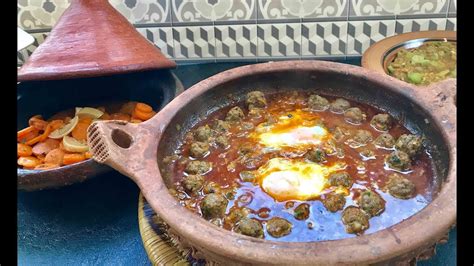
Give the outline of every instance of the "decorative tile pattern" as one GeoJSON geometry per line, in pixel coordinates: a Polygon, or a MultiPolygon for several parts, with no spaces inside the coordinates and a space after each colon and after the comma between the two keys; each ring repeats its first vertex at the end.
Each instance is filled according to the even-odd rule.
{"type": "Polygon", "coordinates": [[[132,23],[136,24],[155,23],[171,23],[170,0],[109,0],[110,4],[113,6],[124,16],[132,23]]]}
{"type": "Polygon", "coordinates": [[[456,0],[450,0],[449,8],[448,11],[448,15],[451,16],[456,16],[457,10],[457,5],[456,0]]]}
{"type": "Polygon", "coordinates": [[[394,35],[395,31],[395,20],[376,20],[372,21],[350,21],[348,25],[348,46],[347,55],[361,55],[369,46],[378,41],[386,37],[394,35]]]}
{"type": "Polygon", "coordinates": [[[224,21],[241,20],[256,20],[256,0],[173,0],[172,2],[173,23],[196,22],[224,21]]]}
{"type": "Polygon", "coordinates": [[[439,14],[446,14],[449,0],[351,0],[350,15],[348,16],[353,17],[375,16],[384,17],[392,17],[396,15],[416,15],[439,14]]]}
{"type": "MultiPolygon", "coordinates": [[[[65,10],[70,4],[72,0],[19,0],[17,5],[18,9],[18,25],[25,30],[42,29],[47,29],[52,28],[65,10]]],[[[109,0],[110,4],[114,7],[132,23],[136,24],[153,23],[171,23],[170,8],[169,0],[109,0]]]]}
{"type": "Polygon", "coordinates": [[[347,22],[318,22],[316,23],[303,23],[301,27],[302,43],[302,56],[320,56],[341,55],[345,55],[347,43],[347,22]]]}
{"type": "Polygon", "coordinates": [[[173,33],[174,49],[175,53],[174,54],[175,58],[185,59],[202,58],[215,58],[215,35],[213,26],[193,26],[191,27],[173,27],[172,31],[173,33]]]}
{"type": "Polygon", "coordinates": [[[343,17],[347,16],[348,6],[348,0],[275,0],[258,0],[258,19],[261,20],[290,19],[311,18],[334,17],[343,17]]]}
{"type": "Polygon", "coordinates": [[[456,23],[456,18],[448,18],[446,24],[446,30],[451,30],[455,31],[457,30],[456,23]]]}
{"type": "Polygon", "coordinates": [[[396,34],[401,34],[401,33],[418,31],[437,30],[445,30],[446,26],[446,19],[405,19],[403,20],[397,20],[395,30],[396,34]]]}
{"type": "MultiPolygon", "coordinates": [[[[412,0],[410,1],[417,2],[410,7],[412,8],[406,9],[401,9],[400,7],[400,14],[398,15],[429,15],[440,14],[445,15],[447,12],[448,8],[449,0],[418,0],[416,1],[412,0]]],[[[404,1],[400,0],[398,1],[402,2],[404,1]]]]}
{"type": "Polygon", "coordinates": [[[171,27],[162,27],[156,28],[138,28],[137,30],[145,37],[151,42],[157,46],[166,57],[170,58],[174,58],[174,50],[173,33],[171,27]]]}
{"type": "Polygon", "coordinates": [[[250,58],[257,56],[257,26],[254,24],[250,25],[239,25],[217,26],[215,27],[216,49],[216,58],[243,58],[245,57],[250,58]]]}
{"type": "Polygon", "coordinates": [[[258,56],[262,57],[275,56],[273,57],[286,56],[301,56],[301,23],[283,23],[281,24],[259,24],[257,27],[258,51],[258,56]]]}
{"type": "Polygon", "coordinates": [[[17,7],[18,12],[17,16],[18,22],[18,26],[25,30],[40,29],[46,29],[50,28],[55,25],[57,21],[65,10],[70,4],[71,0],[18,0],[17,7]]]}
{"type": "MultiPolygon", "coordinates": [[[[382,17],[390,17],[395,18],[395,14],[392,11],[384,9],[383,6],[378,3],[378,0],[351,0],[350,3],[350,8],[349,17],[367,17],[371,16],[382,17]]],[[[396,0],[391,1],[396,2],[396,0]]]]}
{"type": "MultiPolygon", "coordinates": [[[[139,32],[158,47],[165,56],[181,62],[195,61],[238,60],[263,61],[296,58],[329,58],[349,56],[359,56],[373,43],[385,37],[406,32],[428,30],[456,30],[457,0],[107,0],[131,22],[135,24],[139,32]]],[[[37,39],[35,43],[17,55],[19,65],[23,63],[41,42],[73,0],[17,0],[17,12],[18,26],[30,33],[37,39]]]]}

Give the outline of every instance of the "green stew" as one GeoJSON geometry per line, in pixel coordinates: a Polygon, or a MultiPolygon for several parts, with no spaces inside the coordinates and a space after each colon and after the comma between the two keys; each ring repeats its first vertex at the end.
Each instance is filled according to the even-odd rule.
{"type": "Polygon", "coordinates": [[[402,49],[398,51],[393,61],[389,64],[387,68],[390,75],[404,81],[418,85],[426,85],[443,80],[447,78],[456,78],[456,43],[452,42],[435,41],[433,42],[428,42],[414,49],[402,49]]]}

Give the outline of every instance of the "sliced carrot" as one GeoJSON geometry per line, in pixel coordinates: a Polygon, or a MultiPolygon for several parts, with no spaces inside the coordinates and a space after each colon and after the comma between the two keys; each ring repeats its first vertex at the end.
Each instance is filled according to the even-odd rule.
{"type": "Polygon", "coordinates": [[[82,116],[81,118],[80,116],[78,123],[81,123],[88,124],[88,125],[92,123],[93,119],[89,116],[82,116]]]}
{"type": "Polygon", "coordinates": [[[24,143],[38,136],[39,135],[39,131],[37,130],[31,132],[19,139],[18,140],[19,143],[24,143]]]}
{"type": "Polygon", "coordinates": [[[64,154],[63,160],[63,164],[66,165],[74,164],[75,163],[80,162],[86,159],[85,155],[81,153],[71,153],[69,154],[64,154]]]}
{"type": "Polygon", "coordinates": [[[65,155],[65,152],[58,148],[50,151],[46,156],[44,160],[45,163],[56,164],[60,165],[63,163],[63,159],[65,155]]]}
{"type": "Polygon", "coordinates": [[[35,167],[41,163],[41,161],[35,157],[31,156],[26,156],[24,157],[20,157],[17,162],[18,164],[18,165],[22,166],[26,168],[30,168],[30,169],[35,167]]]}
{"type": "Polygon", "coordinates": [[[145,121],[149,119],[155,115],[155,111],[154,113],[153,111],[148,113],[140,111],[140,110],[135,109],[132,115],[133,118],[137,118],[142,120],[145,121]]]}
{"type": "Polygon", "coordinates": [[[87,130],[90,124],[86,123],[78,123],[72,132],[72,137],[73,137],[78,140],[87,140],[87,130]]]}
{"type": "Polygon", "coordinates": [[[144,103],[139,102],[139,103],[136,104],[135,109],[136,110],[146,113],[149,113],[153,111],[152,107],[144,103]]]}
{"type": "Polygon", "coordinates": [[[39,130],[45,130],[46,127],[48,123],[49,122],[45,121],[41,115],[35,115],[29,119],[29,125],[34,127],[39,130]]]}
{"type": "Polygon", "coordinates": [[[61,166],[57,164],[47,163],[43,163],[38,165],[33,169],[38,170],[47,170],[57,168],[61,166]]]}
{"type": "Polygon", "coordinates": [[[44,156],[54,149],[59,148],[60,142],[59,140],[49,138],[44,141],[36,144],[35,144],[32,149],[33,154],[37,156],[39,155],[43,155],[44,156]]]}
{"type": "Polygon", "coordinates": [[[31,146],[25,145],[27,144],[18,143],[17,146],[17,151],[18,157],[22,157],[31,156],[32,154],[32,150],[31,146]]]}
{"type": "Polygon", "coordinates": [[[126,114],[122,113],[114,113],[110,115],[110,119],[113,120],[119,120],[128,121],[126,122],[130,121],[130,116],[126,114]]]}
{"type": "Polygon", "coordinates": [[[35,131],[39,131],[33,126],[29,126],[29,127],[23,129],[17,132],[17,139],[20,139],[24,137],[30,133],[35,131]]]}
{"type": "Polygon", "coordinates": [[[88,151],[84,153],[85,158],[88,159],[92,158],[93,156],[91,152],[89,151],[88,151]]]}
{"type": "Polygon", "coordinates": [[[39,142],[43,141],[48,138],[48,137],[51,132],[52,127],[52,123],[49,123],[46,128],[44,132],[40,135],[24,143],[31,146],[39,142]]]}

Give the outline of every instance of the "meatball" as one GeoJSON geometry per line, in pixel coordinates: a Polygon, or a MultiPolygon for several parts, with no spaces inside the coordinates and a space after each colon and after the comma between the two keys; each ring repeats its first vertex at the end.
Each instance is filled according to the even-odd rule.
{"type": "Polygon", "coordinates": [[[357,130],[355,134],[354,135],[354,141],[360,144],[364,145],[372,141],[373,138],[371,133],[369,131],[365,130],[357,130]]]}
{"type": "Polygon", "coordinates": [[[243,119],[245,115],[244,114],[241,108],[236,106],[229,110],[229,111],[226,116],[225,120],[231,122],[238,122],[243,119]]]}
{"type": "Polygon", "coordinates": [[[229,145],[229,141],[227,137],[225,136],[218,136],[215,140],[216,143],[219,147],[223,148],[227,148],[229,145]]]}
{"type": "Polygon", "coordinates": [[[329,177],[329,184],[332,186],[342,186],[348,188],[352,187],[353,181],[351,177],[347,172],[343,171],[341,172],[331,173],[329,177]]]}
{"type": "Polygon", "coordinates": [[[308,100],[308,104],[309,108],[315,111],[324,111],[328,109],[329,107],[329,101],[325,98],[318,95],[311,95],[308,100]]]}
{"type": "Polygon", "coordinates": [[[336,127],[333,131],[333,135],[335,140],[339,142],[340,141],[341,141],[347,136],[350,134],[347,129],[346,129],[342,127],[336,127]]]}
{"type": "Polygon", "coordinates": [[[382,131],[387,131],[391,128],[392,124],[392,120],[389,114],[376,114],[372,119],[370,123],[375,129],[382,131]]]}
{"type": "Polygon", "coordinates": [[[194,136],[197,141],[199,141],[203,142],[208,141],[212,134],[211,128],[207,125],[203,126],[201,126],[196,129],[194,136]]]}
{"type": "Polygon", "coordinates": [[[387,133],[383,133],[376,138],[374,142],[375,145],[383,148],[390,149],[395,145],[395,140],[391,135],[387,133]]]}
{"type": "Polygon", "coordinates": [[[358,198],[357,200],[358,204],[361,208],[363,210],[371,217],[376,216],[383,212],[385,208],[385,201],[376,192],[369,190],[365,190],[367,191],[362,192],[358,198]]]}
{"type": "Polygon", "coordinates": [[[368,229],[369,225],[369,221],[368,217],[362,210],[357,207],[353,206],[348,206],[342,213],[342,221],[345,226],[346,232],[348,233],[357,234],[361,233],[367,229],[368,229]]]}
{"type": "Polygon", "coordinates": [[[246,94],[246,104],[248,104],[250,110],[251,109],[258,108],[262,108],[266,106],[267,104],[264,94],[260,91],[253,91],[246,94]]]}
{"type": "Polygon", "coordinates": [[[306,153],[306,158],[311,161],[318,163],[320,163],[326,161],[326,154],[324,150],[319,148],[314,148],[316,149],[312,149],[306,153]]]}
{"type": "Polygon", "coordinates": [[[415,156],[417,154],[421,151],[422,145],[422,137],[411,134],[404,134],[400,136],[395,144],[396,149],[397,149],[406,153],[411,157],[415,156]]]}
{"type": "Polygon", "coordinates": [[[204,181],[204,177],[200,175],[188,175],[182,182],[185,189],[189,192],[194,193],[200,190],[203,186],[204,181]]]}
{"type": "Polygon", "coordinates": [[[336,153],[338,148],[338,147],[334,139],[328,139],[327,141],[323,142],[323,149],[326,154],[327,155],[331,155],[336,153]]]}
{"type": "Polygon", "coordinates": [[[345,120],[350,123],[355,124],[360,124],[366,119],[366,115],[357,107],[354,107],[347,109],[344,113],[345,120]]]}
{"type": "Polygon", "coordinates": [[[223,195],[215,193],[211,193],[211,194],[206,195],[203,199],[200,205],[201,210],[203,217],[209,220],[209,219],[216,218],[221,218],[224,216],[228,203],[228,201],[223,195]]]}
{"type": "Polygon", "coordinates": [[[206,156],[209,152],[209,144],[205,142],[193,142],[190,147],[190,155],[195,158],[202,158],[206,156]]]}
{"type": "Polygon", "coordinates": [[[274,217],[267,221],[266,226],[267,232],[273,237],[277,238],[285,236],[291,233],[292,228],[292,224],[288,221],[285,219],[277,217],[274,217]]]}
{"type": "Polygon", "coordinates": [[[241,127],[240,125],[241,130],[250,130],[254,128],[255,127],[253,123],[249,122],[245,122],[241,123],[241,127]]]}
{"type": "Polygon", "coordinates": [[[258,108],[253,108],[249,110],[248,115],[253,118],[258,118],[262,117],[265,112],[264,109],[258,108]]]}
{"type": "Polygon", "coordinates": [[[236,227],[235,231],[244,235],[250,236],[258,238],[263,238],[264,234],[263,229],[263,227],[259,221],[245,217],[238,222],[237,229],[236,227]]]}
{"type": "Polygon", "coordinates": [[[411,162],[410,158],[408,154],[402,151],[393,151],[393,152],[385,157],[385,161],[388,166],[392,169],[400,171],[405,171],[409,170],[411,163],[411,162]]]}
{"type": "Polygon", "coordinates": [[[402,199],[407,199],[412,198],[415,194],[415,186],[413,182],[397,173],[394,173],[389,176],[389,180],[386,186],[387,188],[389,193],[394,197],[402,199]]]}
{"type": "Polygon", "coordinates": [[[229,224],[233,225],[240,221],[242,219],[246,217],[247,217],[250,212],[250,210],[246,208],[240,208],[232,207],[228,215],[224,218],[226,223],[229,224]]]}
{"type": "Polygon", "coordinates": [[[229,123],[222,120],[216,120],[213,125],[213,128],[216,132],[223,133],[227,132],[230,128],[230,124],[229,123]]]}
{"type": "Polygon", "coordinates": [[[341,194],[335,194],[331,193],[327,195],[326,196],[322,201],[323,204],[328,211],[332,212],[336,212],[343,209],[346,203],[346,201],[345,197],[341,194]]]}
{"type": "Polygon", "coordinates": [[[309,218],[310,212],[310,208],[309,204],[305,203],[302,203],[294,209],[294,217],[298,220],[305,220],[309,218]]]}
{"type": "Polygon", "coordinates": [[[204,174],[210,171],[212,166],[212,164],[208,162],[203,161],[199,161],[195,160],[197,161],[190,161],[187,165],[185,169],[185,172],[189,174],[204,174]]]}
{"type": "Polygon", "coordinates": [[[344,113],[349,107],[350,109],[350,103],[346,100],[341,98],[339,98],[334,101],[334,102],[331,103],[330,110],[335,113],[344,113]]]}
{"type": "Polygon", "coordinates": [[[206,194],[217,193],[221,192],[221,188],[220,185],[212,181],[206,183],[203,188],[203,193],[206,194]]]}

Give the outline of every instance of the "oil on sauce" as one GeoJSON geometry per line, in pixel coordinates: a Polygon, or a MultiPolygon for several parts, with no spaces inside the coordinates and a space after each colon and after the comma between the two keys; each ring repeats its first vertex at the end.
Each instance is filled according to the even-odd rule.
{"type": "MultiPolygon", "coordinates": [[[[265,238],[277,241],[303,242],[340,239],[356,236],[347,233],[341,220],[341,210],[334,213],[327,210],[317,196],[307,200],[281,199],[272,197],[257,184],[250,182],[243,182],[239,176],[241,171],[256,170],[273,158],[292,158],[304,160],[304,152],[289,148],[261,153],[266,148],[255,137],[255,129],[258,125],[267,121],[269,115],[276,118],[293,113],[297,110],[306,110],[308,94],[302,92],[266,95],[268,104],[265,110],[267,116],[253,118],[247,115],[248,110],[243,102],[238,104],[246,114],[242,121],[233,125],[230,129],[229,148],[225,149],[213,145],[204,160],[212,163],[212,171],[204,175],[206,182],[212,181],[217,183],[223,188],[236,188],[233,200],[229,200],[226,213],[233,207],[245,207],[251,209],[250,218],[254,218],[265,224],[265,221],[273,217],[282,217],[292,224],[291,234],[278,238],[274,238],[265,232],[265,238]],[[297,220],[294,216],[294,209],[302,203],[310,204],[310,217],[305,220],[297,220]],[[239,149],[243,144],[251,146],[255,156],[243,164],[238,161],[239,149]]],[[[346,170],[355,182],[347,194],[345,207],[356,204],[354,200],[362,190],[367,188],[376,191],[385,201],[385,209],[383,213],[370,219],[370,227],[364,233],[372,233],[396,224],[418,212],[431,201],[433,173],[431,158],[427,152],[423,152],[413,161],[410,171],[402,174],[415,183],[417,196],[404,200],[393,197],[382,189],[387,181],[388,175],[394,172],[384,166],[384,157],[394,150],[376,148],[372,142],[363,147],[353,148],[343,142],[337,144],[343,151],[343,157],[334,155],[326,157],[325,166],[343,162],[346,170]],[[369,159],[361,157],[360,152],[368,147],[376,156],[369,159]]],[[[370,126],[370,119],[381,111],[367,105],[350,101],[352,107],[358,107],[367,115],[367,119],[360,125],[351,124],[345,121],[343,115],[334,113],[329,110],[315,113],[326,129],[332,130],[337,126],[343,127],[350,131],[361,129],[371,132],[374,139],[382,133],[370,126]]],[[[189,154],[191,140],[187,138],[178,153],[179,157],[172,165],[174,181],[178,188],[180,182],[186,174],[184,170],[187,161],[193,160],[189,154]]],[[[199,203],[203,195],[201,191],[198,197],[180,191],[180,204],[200,214],[199,203]]],[[[213,113],[193,128],[212,123],[217,119],[223,120],[231,107],[227,107],[213,113]]],[[[411,133],[396,121],[388,132],[396,139],[402,134],[411,133]]],[[[324,96],[331,102],[336,98],[324,96]]],[[[231,230],[225,223],[224,228],[231,230]]]]}

